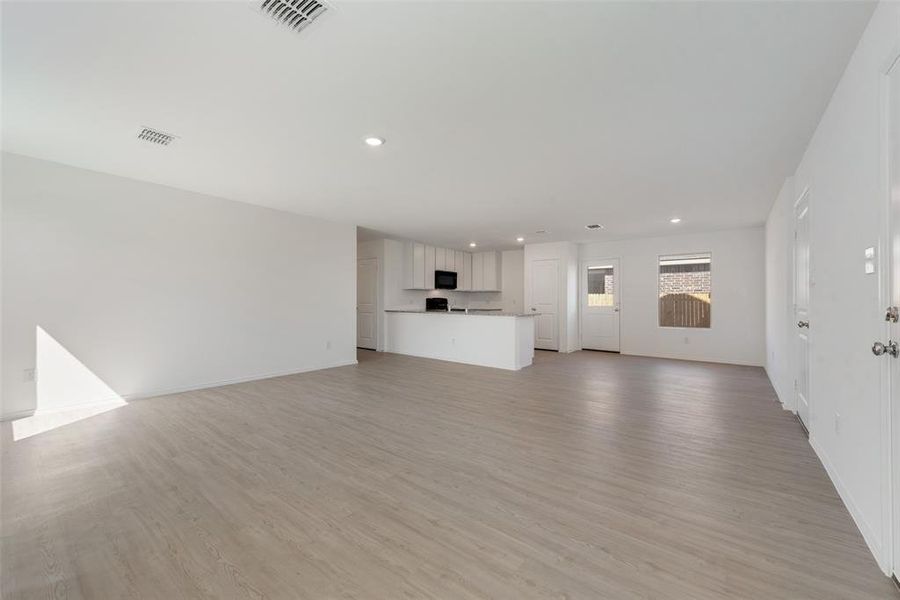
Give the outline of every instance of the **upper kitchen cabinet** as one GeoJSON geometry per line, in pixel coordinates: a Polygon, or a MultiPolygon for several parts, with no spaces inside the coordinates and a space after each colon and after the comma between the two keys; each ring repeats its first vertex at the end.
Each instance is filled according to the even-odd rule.
{"type": "Polygon", "coordinates": [[[425,289],[431,290],[435,288],[435,279],[436,249],[435,247],[425,245],[425,289]]]}
{"type": "Polygon", "coordinates": [[[404,289],[426,289],[425,284],[426,267],[425,266],[425,245],[420,243],[412,242],[406,242],[404,245],[403,260],[404,289]]]}
{"type": "Polygon", "coordinates": [[[405,242],[403,256],[403,289],[434,290],[434,276],[436,255],[435,248],[418,242],[405,242]]]}
{"type": "Polygon", "coordinates": [[[471,268],[472,270],[472,255],[466,252],[455,251],[456,259],[457,285],[457,291],[471,291],[472,287],[471,268]]]}
{"type": "Polygon", "coordinates": [[[470,291],[501,291],[501,261],[500,252],[490,251],[488,252],[481,252],[472,254],[471,283],[470,291]]]}
{"type": "Polygon", "coordinates": [[[406,242],[404,246],[403,261],[403,289],[430,290],[434,289],[434,270],[457,272],[457,291],[501,291],[500,252],[489,252],[471,253],[436,247],[414,242],[406,242]]]}

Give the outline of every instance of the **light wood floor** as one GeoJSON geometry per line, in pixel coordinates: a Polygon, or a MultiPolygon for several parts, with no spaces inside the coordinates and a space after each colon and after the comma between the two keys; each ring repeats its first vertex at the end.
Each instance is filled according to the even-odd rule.
{"type": "Polygon", "coordinates": [[[762,369],[589,353],[538,353],[535,365],[518,373],[360,351],[360,365],[145,400],[14,443],[4,423],[2,454],[2,598],[143,598],[400,599],[404,598],[589,599],[879,599],[900,597],[879,570],[794,419],[778,406],[762,369]]]}

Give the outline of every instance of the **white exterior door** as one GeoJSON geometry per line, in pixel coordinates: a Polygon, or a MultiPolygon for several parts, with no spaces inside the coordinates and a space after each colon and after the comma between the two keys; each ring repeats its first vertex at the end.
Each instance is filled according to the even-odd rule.
{"type": "Polygon", "coordinates": [[[809,198],[807,189],[801,196],[795,205],[794,217],[795,233],[794,256],[794,309],[798,357],[795,385],[797,415],[808,432],[810,425],[810,401],[809,397],[810,377],[809,365],[810,323],[809,305],[810,269],[809,222],[809,198]]]}
{"type": "Polygon", "coordinates": [[[378,259],[374,258],[358,259],[357,278],[357,347],[376,350],[377,332],[377,314],[376,316],[378,259]]]}
{"type": "Polygon", "coordinates": [[[534,260],[531,264],[531,298],[532,302],[531,311],[540,313],[535,319],[534,329],[535,333],[535,348],[547,350],[559,350],[558,336],[559,292],[558,259],[534,260]]]}
{"type": "Polygon", "coordinates": [[[620,348],[620,335],[619,266],[619,259],[603,259],[581,262],[580,284],[581,296],[581,346],[585,349],[619,352],[620,348]]]}

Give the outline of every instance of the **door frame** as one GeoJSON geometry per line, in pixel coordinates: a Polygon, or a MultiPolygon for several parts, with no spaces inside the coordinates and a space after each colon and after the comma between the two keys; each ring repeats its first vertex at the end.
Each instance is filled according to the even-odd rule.
{"type": "Polygon", "coordinates": [[[358,270],[360,262],[365,261],[374,261],[375,267],[375,287],[374,332],[375,348],[364,348],[357,345],[359,341],[358,332],[358,289],[356,290],[357,296],[355,299],[356,305],[356,329],[354,342],[356,349],[380,351],[383,351],[381,335],[380,334],[382,328],[380,323],[383,313],[381,306],[382,302],[381,263],[379,256],[357,256],[356,288],[359,285],[358,270]]]}
{"type": "Polygon", "coordinates": [[[797,339],[797,299],[798,295],[797,276],[797,251],[798,247],[797,208],[802,202],[806,201],[807,223],[807,249],[808,253],[807,262],[807,300],[806,315],[808,320],[812,322],[812,312],[811,291],[813,280],[812,276],[813,268],[811,235],[812,211],[810,195],[810,188],[808,184],[797,197],[792,205],[791,222],[793,234],[791,260],[792,290],[792,306],[790,324],[790,337],[793,350],[793,364],[792,411],[803,428],[810,434],[809,428],[813,420],[814,408],[811,391],[813,377],[811,360],[813,344],[813,338],[812,331],[807,327],[807,403],[809,407],[808,416],[809,423],[804,423],[799,414],[798,390],[800,373],[799,350],[797,339]]]}
{"type": "MultiPolygon", "coordinates": [[[[881,366],[881,447],[883,469],[881,474],[882,488],[882,521],[885,525],[882,533],[882,557],[877,557],[880,567],[889,575],[893,574],[895,581],[900,580],[900,498],[900,391],[899,364],[892,360],[884,360],[881,366]]],[[[879,87],[881,135],[880,144],[880,177],[883,188],[883,224],[876,247],[876,258],[879,302],[882,309],[892,305],[892,280],[894,268],[900,269],[900,265],[895,265],[891,242],[894,231],[900,233],[900,223],[894,223],[892,205],[892,185],[890,137],[890,79],[892,75],[900,77],[900,44],[896,44],[882,67],[879,87]]],[[[900,323],[892,326],[885,320],[882,330],[883,339],[890,339],[891,334],[900,332],[900,323]]]]}
{"type": "Polygon", "coordinates": [[[589,263],[608,261],[616,261],[617,267],[615,276],[616,300],[619,307],[619,325],[618,329],[619,347],[618,353],[622,354],[621,316],[622,312],[621,309],[622,303],[621,299],[622,281],[622,258],[619,256],[610,256],[599,258],[584,258],[579,260],[578,287],[578,350],[584,350],[583,337],[583,296],[586,292],[587,281],[586,274],[586,268],[589,263]]]}
{"type": "Polygon", "coordinates": [[[556,329],[556,349],[538,348],[536,344],[537,340],[538,324],[535,320],[535,332],[534,349],[537,350],[558,352],[562,353],[564,346],[562,342],[563,327],[560,326],[561,315],[563,308],[561,305],[564,295],[560,293],[561,263],[560,259],[556,257],[547,257],[543,258],[535,258],[525,263],[525,268],[528,273],[523,273],[525,286],[524,293],[525,304],[534,312],[536,303],[534,297],[534,268],[537,263],[546,262],[553,262],[556,266],[556,317],[554,320],[554,325],[556,329]]]}

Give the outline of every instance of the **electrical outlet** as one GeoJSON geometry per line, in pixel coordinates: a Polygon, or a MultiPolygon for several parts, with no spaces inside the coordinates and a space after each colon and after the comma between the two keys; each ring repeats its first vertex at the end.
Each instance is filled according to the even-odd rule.
{"type": "Polygon", "coordinates": [[[684,344],[688,344],[690,343],[689,338],[690,337],[685,336],[683,340],[684,344]]]}
{"type": "Polygon", "coordinates": [[[330,350],[332,346],[332,344],[331,340],[327,340],[326,343],[326,349],[330,350]]]}
{"type": "Polygon", "coordinates": [[[33,368],[25,369],[23,373],[23,382],[34,382],[36,379],[35,375],[37,371],[33,368]]]}
{"type": "Polygon", "coordinates": [[[836,435],[840,435],[840,425],[841,417],[840,413],[836,412],[834,414],[834,430],[836,435]]]}

